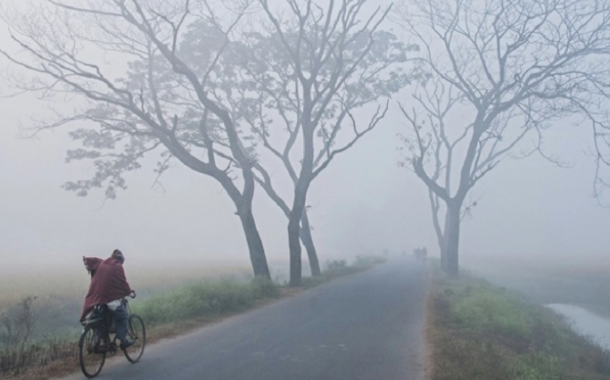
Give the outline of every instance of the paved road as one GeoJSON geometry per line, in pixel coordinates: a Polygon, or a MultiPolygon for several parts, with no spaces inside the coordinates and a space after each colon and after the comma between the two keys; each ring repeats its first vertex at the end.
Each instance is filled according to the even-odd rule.
{"type": "MultiPolygon", "coordinates": [[[[399,258],[362,273],[342,278],[252,312],[230,318],[220,323],[202,328],[188,335],[161,342],[147,348],[141,361],[131,365],[122,357],[107,363],[100,375],[100,379],[162,380],[241,380],[298,380],[302,379],[321,380],[418,380],[423,378],[424,348],[424,301],[426,289],[426,273],[423,265],[409,258],[399,258]]],[[[83,379],[82,374],[68,379],[83,379]]]]}

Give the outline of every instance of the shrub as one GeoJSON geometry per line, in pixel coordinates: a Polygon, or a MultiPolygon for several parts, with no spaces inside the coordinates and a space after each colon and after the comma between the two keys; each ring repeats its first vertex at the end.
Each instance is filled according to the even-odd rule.
{"type": "Polygon", "coordinates": [[[533,324],[532,318],[526,311],[523,306],[516,297],[505,293],[496,289],[479,287],[477,288],[470,288],[451,308],[452,314],[458,321],[469,328],[500,332],[506,334],[524,337],[530,334],[533,324]]]}
{"type": "Polygon", "coordinates": [[[260,277],[255,277],[251,282],[250,287],[251,285],[252,296],[255,298],[275,298],[279,297],[280,293],[280,289],[278,285],[272,281],[272,280],[260,277]]]}
{"type": "Polygon", "coordinates": [[[331,261],[327,261],[326,266],[327,270],[330,271],[335,271],[342,270],[346,268],[347,268],[347,261],[345,260],[333,260],[331,261]]]}
{"type": "Polygon", "coordinates": [[[224,280],[216,282],[201,282],[188,285],[158,296],[147,299],[135,306],[134,310],[144,318],[147,323],[154,324],[179,321],[197,317],[209,317],[241,310],[253,304],[256,299],[276,297],[279,295],[279,288],[271,280],[256,278],[249,283],[245,283],[231,280],[224,280]]]}

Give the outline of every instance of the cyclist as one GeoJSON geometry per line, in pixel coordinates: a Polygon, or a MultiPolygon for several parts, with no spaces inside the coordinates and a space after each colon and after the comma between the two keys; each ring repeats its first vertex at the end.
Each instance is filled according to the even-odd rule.
{"type": "Polygon", "coordinates": [[[85,267],[91,276],[91,280],[87,294],[85,298],[81,318],[81,322],[85,319],[87,315],[96,305],[105,304],[113,311],[116,329],[116,335],[120,342],[120,346],[123,350],[134,344],[134,341],[127,338],[127,328],[128,316],[127,311],[123,303],[123,298],[131,294],[135,294],[127,282],[123,266],[125,258],[121,250],[115,249],[110,257],[104,260],[96,257],[87,257],[83,256],[83,260],[85,267]]]}

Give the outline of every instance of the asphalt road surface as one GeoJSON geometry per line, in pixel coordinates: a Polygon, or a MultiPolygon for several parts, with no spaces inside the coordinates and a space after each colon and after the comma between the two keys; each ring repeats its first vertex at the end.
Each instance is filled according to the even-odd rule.
{"type": "MultiPolygon", "coordinates": [[[[424,302],[427,284],[425,266],[409,257],[393,259],[368,271],[336,280],[295,296],[203,328],[184,336],[163,341],[148,347],[139,363],[130,364],[121,356],[106,362],[99,379],[160,380],[241,380],[295,380],[299,379],[324,380],[418,380],[423,378],[425,354],[424,337],[424,302]]],[[[66,379],[84,379],[83,374],[76,374],[66,379]]]]}

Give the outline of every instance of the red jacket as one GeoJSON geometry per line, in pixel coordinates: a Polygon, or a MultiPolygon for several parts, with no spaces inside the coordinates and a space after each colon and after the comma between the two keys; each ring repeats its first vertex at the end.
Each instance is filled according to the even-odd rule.
{"type": "Polygon", "coordinates": [[[112,257],[105,260],[93,257],[84,258],[85,265],[90,272],[92,277],[88,291],[84,301],[84,304],[80,320],[84,320],[87,314],[98,304],[105,304],[115,300],[123,298],[127,296],[131,293],[131,289],[126,279],[124,269],[121,263],[112,257]]]}

